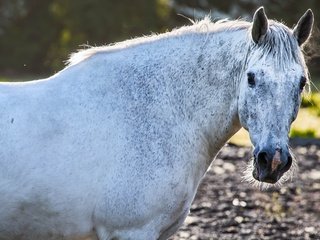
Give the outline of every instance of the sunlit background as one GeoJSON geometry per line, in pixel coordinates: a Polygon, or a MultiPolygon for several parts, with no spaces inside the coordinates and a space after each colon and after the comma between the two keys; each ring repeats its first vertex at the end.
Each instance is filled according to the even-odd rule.
{"type": "MultiPolygon", "coordinates": [[[[307,9],[311,8],[315,15],[315,24],[312,44],[303,49],[306,54],[313,84],[311,94],[306,93],[298,117],[291,130],[291,145],[298,161],[299,169],[291,181],[284,184],[281,188],[259,191],[246,182],[241,181],[246,160],[250,158],[251,149],[230,144],[222,150],[201,184],[189,216],[179,231],[170,240],[211,239],[320,239],[320,173],[319,169],[320,155],[320,66],[319,50],[320,0],[285,0],[143,0],[0,0],[0,81],[25,81],[49,76],[64,68],[65,62],[71,53],[88,45],[94,46],[113,43],[138,36],[164,32],[183,25],[190,25],[192,20],[200,19],[209,14],[214,21],[224,18],[235,19],[241,18],[251,21],[253,13],[258,7],[263,5],[269,18],[276,19],[292,27],[307,9]],[[294,146],[294,140],[301,141],[294,146]]],[[[243,129],[230,140],[237,145],[250,145],[249,138],[243,129]]]]}
{"type": "MultiPolygon", "coordinates": [[[[194,20],[210,15],[213,20],[225,18],[236,19],[241,18],[251,21],[252,15],[257,7],[263,5],[269,18],[273,18],[283,22],[292,27],[306,10],[310,8],[314,11],[316,23],[314,33],[313,45],[306,47],[305,51],[309,60],[309,66],[313,83],[312,94],[307,96],[303,102],[303,107],[291,133],[292,136],[313,138],[320,137],[320,96],[318,91],[320,84],[320,60],[318,46],[317,30],[320,25],[320,1],[314,0],[295,1],[291,0],[286,1],[266,0],[259,1],[255,0],[230,0],[226,1],[214,0],[123,0],[116,1],[104,0],[0,0],[0,81],[23,81],[41,77],[46,77],[62,69],[70,53],[75,51],[85,44],[93,46],[113,43],[138,36],[164,32],[183,25],[191,24],[187,18],[194,20]]],[[[243,131],[234,141],[240,144],[247,144],[248,140],[243,131]]]]}

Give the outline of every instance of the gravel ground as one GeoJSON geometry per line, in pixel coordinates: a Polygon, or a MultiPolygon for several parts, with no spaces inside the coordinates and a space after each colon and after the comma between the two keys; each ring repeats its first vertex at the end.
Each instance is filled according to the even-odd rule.
{"type": "Polygon", "coordinates": [[[213,163],[202,182],[199,188],[190,213],[184,224],[170,240],[197,239],[229,239],[304,239],[320,239],[320,147],[315,145],[297,146],[292,149],[298,161],[298,169],[292,180],[285,183],[280,187],[261,190],[242,180],[247,159],[251,157],[251,150],[247,148],[241,148],[234,146],[226,146],[213,163]]]}

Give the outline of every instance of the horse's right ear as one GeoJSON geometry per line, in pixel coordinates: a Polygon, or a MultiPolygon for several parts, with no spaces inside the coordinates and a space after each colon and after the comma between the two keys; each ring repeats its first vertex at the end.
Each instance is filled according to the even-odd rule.
{"type": "Polygon", "coordinates": [[[310,9],[309,8],[303,16],[302,16],[293,30],[293,34],[296,38],[298,42],[299,46],[300,46],[305,42],[306,42],[311,34],[312,29],[314,20],[314,16],[312,10],[310,9]]]}
{"type": "Polygon", "coordinates": [[[268,20],[263,7],[259,7],[261,8],[257,9],[254,15],[253,19],[252,30],[251,29],[252,38],[255,43],[259,43],[260,40],[266,35],[268,28],[268,20]]]}

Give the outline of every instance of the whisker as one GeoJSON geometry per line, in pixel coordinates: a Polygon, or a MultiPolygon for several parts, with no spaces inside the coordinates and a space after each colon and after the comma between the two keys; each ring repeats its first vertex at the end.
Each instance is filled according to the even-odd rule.
{"type": "Polygon", "coordinates": [[[242,181],[247,182],[254,187],[260,190],[260,191],[264,191],[270,188],[276,188],[278,189],[282,187],[284,183],[288,181],[292,181],[298,169],[297,161],[296,160],[297,158],[291,147],[288,144],[288,148],[293,160],[290,169],[274,184],[272,184],[261,182],[252,177],[252,173],[254,169],[253,163],[254,159],[255,158],[251,157],[244,171],[243,172],[242,181]]]}
{"type": "Polygon", "coordinates": [[[316,83],[312,83],[314,82],[310,80],[310,85],[312,85],[316,90],[316,91],[320,93],[320,92],[319,88],[314,84],[316,83]]]}

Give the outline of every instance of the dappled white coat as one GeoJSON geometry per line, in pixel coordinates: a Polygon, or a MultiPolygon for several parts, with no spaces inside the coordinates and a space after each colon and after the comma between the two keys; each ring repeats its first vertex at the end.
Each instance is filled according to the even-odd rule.
{"type": "Polygon", "coordinates": [[[52,237],[85,235],[96,229],[103,240],[115,237],[122,239],[156,239],[170,235],[185,219],[199,183],[216,153],[230,136],[239,128],[236,112],[236,100],[230,84],[238,75],[230,76],[230,71],[240,67],[239,63],[225,61],[231,57],[223,53],[233,47],[235,53],[241,49],[233,44],[237,39],[246,37],[245,30],[216,34],[213,42],[209,28],[209,22],[205,21],[192,26],[161,35],[133,40],[110,47],[89,49],[74,56],[70,66],[49,79],[24,83],[6,83],[0,85],[0,207],[0,239],[48,239],[52,237]]]}
{"type": "Polygon", "coordinates": [[[199,183],[214,157],[227,140],[240,128],[237,106],[240,79],[243,73],[247,51],[251,41],[249,34],[250,23],[244,22],[211,23],[205,20],[192,26],[179,29],[172,32],[133,40],[107,47],[88,49],[73,56],[67,68],[48,79],[23,83],[2,83],[0,87],[0,239],[63,239],[67,237],[81,237],[97,233],[100,240],[117,239],[137,239],[146,240],[165,239],[175,232],[185,219],[199,183]]]}

